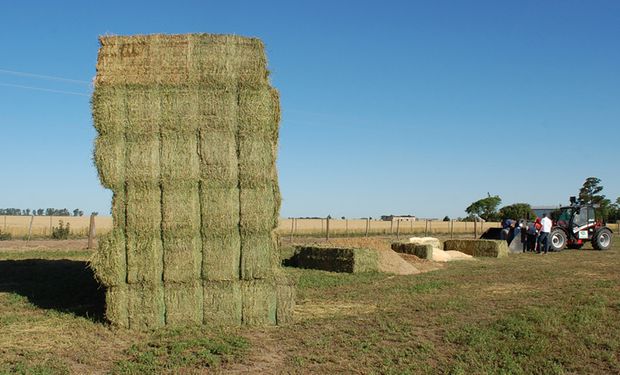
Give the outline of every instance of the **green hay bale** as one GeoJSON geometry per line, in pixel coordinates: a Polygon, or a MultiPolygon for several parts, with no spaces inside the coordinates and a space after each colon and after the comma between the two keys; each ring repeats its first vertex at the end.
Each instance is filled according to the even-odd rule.
{"type": "Polygon", "coordinates": [[[100,135],[115,136],[123,136],[125,129],[125,120],[124,116],[125,110],[126,92],[122,89],[117,89],[114,87],[99,87],[93,94],[91,102],[92,106],[93,119],[94,127],[100,135]]]}
{"type": "Polygon", "coordinates": [[[126,283],[127,270],[125,240],[124,233],[118,229],[113,229],[112,231],[99,237],[97,250],[91,260],[90,265],[95,272],[95,275],[101,284],[108,287],[121,285],[126,283]]]}
{"type": "Polygon", "coordinates": [[[488,240],[484,239],[482,240],[446,240],[444,243],[444,250],[456,250],[475,257],[495,257],[499,258],[508,256],[508,246],[505,240],[488,240]]]}
{"type": "MultiPolygon", "coordinates": [[[[211,132],[220,133],[220,137],[232,137],[223,139],[227,140],[235,139],[238,127],[237,123],[238,111],[238,101],[237,88],[233,87],[225,89],[214,89],[199,87],[198,94],[200,99],[197,104],[199,130],[208,136],[211,132]]],[[[211,146],[217,139],[215,134],[212,138],[206,138],[205,143],[206,147],[203,152],[213,149],[211,146]]],[[[207,161],[212,159],[206,158],[207,161]]]]}
{"type": "Polygon", "coordinates": [[[101,135],[95,140],[94,151],[94,155],[93,159],[97,169],[101,183],[105,188],[112,189],[118,189],[124,184],[125,178],[125,148],[126,150],[125,137],[122,135],[111,134],[109,135],[101,135]]]}
{"type": "Polygon", "coordinates": [[[124,184],[123,187],[118,189],[115,189],[112,196],[112,201],[111,212],[113,223],[114,228],[126,228],[126,194],[124,184]]]}
{"type": "Polygon", "coordinates": [[[278,325],[289,323],[293,322],[293,317],[296,295],[296,289],[297,281],[291,276],[286,275],[282,272],[276,276],[276,289],[277,301],[276,320],[278,325]]]}
{"type": "Polygon", "coordinates": [[[197,182],[200,178],[200,163],[199,156],[197,152],[198,143],[197,132],[189,133],[170,131],[164,131],[161,137],[161,152],[160,156],[161,170],[161,178],[164,183],[189,182],[197,182]]]}
{"type": "Polygon", "coordinates": [[[239,184],[238,179],[238,167],[237,144],[235,132],[226,130],[220,131],[200,129],[200,136],[200,173],[203,184],[206,188],[237,188],[239,184]]]}
{"type": "Polygon", "coordinates": [[[239,186],[243,189],[265,188],[277,183],[277,176],[275,164],[277,150],[276,141],[268,138],[254,135],[256,136],[239,136],[239,186]]]}
{"type": "Polygon", "coordinates": [[[261,234],[241,235],[241,279],[246,280],[261,279],[266,278],[272,275],[279,262],[279,258],[275,241],[271,232],[261,234]]]}
{"type": "Polygon", "coordinates": [[[128,293],[128,288],[126,284],[122,284],[122,285],[110,287],[106,289],[105,314],[106,319],[112,324],[124,328],[129,328],[128,293]]]}
{"type": "Polygon", "coordinates": [[[216,326],[223,325],[240,325],[242,318],[242,306],[241,283],[238,281],[203,281],[203,288],[204,301],[203,312],[203,323],[216,326]]]}
{"type": "Polygon", "coordinates": [[[279,193],[276,186],[272,185],[266,188],[250,189],[241,189],[240,194],[240,226],[242,234],[252,234],[270,232],[277,228],[278,222],[280,200],[279,193]]]}
{"type": "Polygon", "coordinates": [[[242,136],[250,136],[253,134],[259,134],[264,135],[267,139],[271,139],[277,142],[280,116],[279,95],[276,89],[265,86],[258,90],[245,90],[243,89],[239,91],[239,134],[242,136]]]}
{"type": "Polygon", "coordinates": [[[253,326],[276,324],[277,320],[277,292],[273,282],[265,280],[255,280],[251,281],[243,281],[241,285],[242,301],[242,324],[253,326]]]}
{"type": "Polygon", "coordinates": [[[127,183],[140,184],[151,184],[160,181],[160,137],[158,133],[153,135],[146,135],[134,138],[127,137],[126,140],[125,178],[127,183]]]}
{"type": "Polygon", "coordinates": [[[238,230],[234,230],[226,234],[223,233],[213,236],[206,234],[202,236],[202,278],[205,280],[217,281],[226,280],[239,280],[239,270],[241,251],[241,242],[238,230]]]}
{"type": "Polygon", "coordinates": [[[167,236],[180,237],[192,237],[200,235],[201,227],[201,207],[199,193],[199,185],[196,181],[195,183],[162,183],[161,188],[161,213],[162,217],[161,228],[165,239],[167,236]]]}
{"type": "Polygon", "coordinates": [[[375,250],[367,249],[317,246],[298,246],[296,251],[297,253],[293,262],[297,267],[311,269],[316,269],[334,272],[359,273],[364,272],[378,272],[378,254],[375,250]]]}
{"type": "Polygon", "coordinates": [[[202,242],[200,237],[177,237],[164,233],[163,244],[163,280],[166,282],[174,282],[181,283],[201,279],[202,257],[202,242]]]}
{"type": "Polygon", "coordinates": [[[202,184],[199,192],[200,200],[202,223],[202,233],[207,236],[212,237],[216,237],[222,235],[227,235],[232,232],[239,232],[239,200],[240,196],[238,188],[209,188],[202,184]]]}
{"type": "Polygon", "coordinates": [[[127,183],[126,188],[126,227],[128,231],[133,231],[139,233],[153,233],[158,236],[161,229],[161,189],[159,184],[137,184],[127,183]]]}
{"type": "Polygon", "coordinates": [[[201,96],[202,90],[198,90],[192,87],[174,86],[167,86],[159,85],[162,109],[160,121],[160,127],[163,134],[170,133],[172,134],[177,133],[198,135],[199,123],[199,102],[206,99],[201,96]]]}
{"type": "Polygon", "coordinates": [[[163,249],[161,236],[158,234],[127,231],[126,236],[127,264],[127,282],[131,284],[143,283],[150,284],[161,282],[163,275],[163,249]]]}
{"type": "Polygon", "coordinates": [[[421,259],[432,259],[433,255],[433,246],[428,244],[423,245],[407,242],[396,242],[391,244],[391,248],[395,251],[400,253],[411,254],[416,256],[421,259]]]}
{"type": "Polygon", "coordinates": [[[165,323],[173,326],[202,324],[203,318],[203,293],[202,282],[197,280],[193,282],[181,284],[175,283],[164,283],[164,290],[165,312],[165,323]]]}
{"type": "Polygon", "coordinates": [[[133,329],[151,329],[163,327],[165,323],[164,289],[162,285],[135,284],[128,286],[128,305],[129,327],[133,329]]]}
{"type": "Polygon", "coordinates": [[[128,139],[139,140],[145,137],[154,136],[158,136],[160,131],[159,127],[161,115],[161,93],[158,87],[131,86],[126,88],[125,112],[117,114],[126,118],[126,124],[125,133],[128,139]]]}

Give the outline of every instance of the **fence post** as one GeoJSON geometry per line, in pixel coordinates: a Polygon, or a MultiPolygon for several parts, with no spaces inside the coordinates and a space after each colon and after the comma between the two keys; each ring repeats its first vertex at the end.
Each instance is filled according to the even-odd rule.
{"type": "Polygon", "coordinates": [[[429,236],[428,235],[428,221],[426,218],[425,223],[425,237],[429,236]]]}
{"type": "Polygon", "coordinates": [[[451,220],[450,223],[450,237],[452,240],[453,236],[454,222],[454,221],[455,220],[451,220]]]}
{"type": "Polygon", "coordinates": [[[53,231],[52,219],[53,217],[54,216],[50,215],[50,236],[52,235],[53,231]]]}
{"type": "Polygon", "coordinates": [[[31,218],[29,227],[28,240],[29,241],[30,241],[32,232],[33,221],[34,219],[34,215],[32,215],[31,218]]]}
{"type": "Polygon", "coordinates": [[[329,215],[326,219],[326,240],[329,241],[330,224],[330,219],[329,215]]]}
{"type": "Polygon", "coordinates": [[[90,218],[89,228],[88,237],[88,244],[87,249],[93,249],[94,247],[94,239],[96,234],[95,221],[95,215],[91,213],[90,218]]]}
{"type": "Polygon", "coordinates": [[[400,240],[400,221],[402,220],[398,220],[397,223],[397,240],[400,240]]]}
{"type": "Polygon", "coordinates": [[[368,237],[370,224],[370,219],[368,218],[366,218],[366,222],[365,237],[368,237]]]}
{"type": "Polygon", "coordinates": [[[348,238],[348,219],[345,219],[345,234],[348,238]]]}
{"type": "Polygon", "coordinates": [[[413,234],[413,219],[410,219],[410,234],[413,234]]]}
{"type": "Polygon", "coordinates": [[[291,227],[290,240],[291,244],[293,242],[294,228],[295,222],[295,218],[292,218],[291,221],[291,227]]]}
{"type": "Polygon", "coordinates": [[[5,233],[7,229],[7,217],[8,216],[4,215],[4,229],[5,233]]]}
{"type": "Polygon", "coordinates": [[[477,237],[477,219],[474,219],[474,239],[478,238],[477,237]]]}
{"type": "Polygon", "coordinates": [[[390,221],[391,225],[390,226],[390,234],[394,233],[393,232],[393,226],[394,220],[393,217],[390,221]]]}
{"type": "Polygon", "coordinates": [[[432,237],[432,221],[433,220],[429,221],[429,233],[432,237]]]}

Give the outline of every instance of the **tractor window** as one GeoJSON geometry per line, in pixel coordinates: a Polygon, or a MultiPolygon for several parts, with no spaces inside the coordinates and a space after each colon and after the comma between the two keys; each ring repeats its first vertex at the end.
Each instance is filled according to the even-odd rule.
{"type": "Polygon", "coordinates": [[[585,209],[580,209],[576,211],[575,212],[574,218],[573,220],[573,224],[580,227],[587,224],[588,222],[588,209],[584,208],[585,209]]]}
{"type": "Polygon", "coordinates": [[[558,222],[562,221],[566,223],[569,223],[571,216],[570,211],[565,209],[566,210],[562,210],[557,220],[558,222]]]}

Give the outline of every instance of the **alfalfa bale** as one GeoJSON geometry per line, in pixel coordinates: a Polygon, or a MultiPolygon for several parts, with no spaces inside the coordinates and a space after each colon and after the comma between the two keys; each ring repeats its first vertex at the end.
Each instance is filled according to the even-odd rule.
{"type": "Polygon", "coordinates": [[[201,279],[202,259],[202,241],[199,235],[194,237],[182,236],[176,236],[172,233],[168,234],[164,232],[163,245],[163,280],[166,282],[174,282],[178,283],[189,282],[201,279]]]}
{"type": "Polygon", "coordinates": [[[279,257],[277,253],[277,249],[274,237],[271,232],[267,231],[259,234],[246,234],[241,236],[241,279],[245,280],[262,279],[272,275],[275,268],[277,266],[279,257]]]}
{"type": "Polygon", "coordinates": [[[114,136],[123,136],[125,131],[126,123],[125,115],[126,111],[125,101],[126,99],[126,90],[123,88],[109,87],[99,87],[93,93],[91,104],[93,115],[93,124],[99,135],[114,136]]]}
{"type": "Polygon", "coordinates": [[[239,204],[240,194],[238,188],[209,188],[202,184],[199,191],[202,223],[202,233],[207,236],[214,237],[221,235],[227,235],[233,231],[239,232],[239,204]]]}
{"type": "Polygon", "coordinates": [[[199,103],[206,99],[200,94],[204,91],[193,87],[166,85],[168,86],[160,86],[160,93],[162,110],[160,120],[159,118],[160,130],[163,133],[180,133],[188,135],[191,134],[197,135],[200,123],[199,118],[199,103]]]}
{"type": "Polygon", "coordinates": [[[163,249],[161,237],[159,233],[148,232],[144,233],[132,230],[127,230],[126,235],[127,263],[127,281],[131,284],[143,283],[150,284],[161,282],[163,275],[163,249]]]}
{"type": "Polygon", "coordinates": [[[112,229],[114,230],[100,236],[98,240],[98,247],[90,262],[90,266],[94,269],[96,278],[105,286],[118,286],[126,283],[127,268],[126,259],[125,237],[123,232],[119,229],[112,229]]]}
{"type": "Polygon", "coordinates": [[[220,89],[214,89],[202,86],[196,89],[199,99],[197,103],[197,123],[200,131],[204,134],[213,137],[205,139],[207,147],[217,141],[218,134],[221,135],[229,134],[225,140],[235,140],[238,127],[237,121],[238,115],[238,91],[236,85],[231,85],[231,87],[220,89]]]}
{"type": "Polygon", "coordinates": [[[199,236],[201,232],[201,207],[198,182],[163,182],[161,185],[161,227],[164,239],[168,236],[182,238],[199,236]]]}
{"type": "Polygon", "coordinates": [[[276,155],[276,143],[275,139],[266,137],[261,134],[249,136],[239,136],[239,185],[241,189],[246,189],[263,188],[268,187],[276,182],[277,178],[275,165],[276,155]]]}
{"type": "Polygon", "coordinates": [[[128,308],[129,328],[146,329],[160,328],[165,325],[165,316],[164,287],[160,284],[134,284],[128,286],[128,308]]]}
{"type": "Polygon", "coordinates": [[[251,281],[241,281],[242,303],[242,323],[249,326],[276,324],[277,320],[277,292],[274,283],[270,280],[251,280],[251,281]]]}
{"type": "Polygon", "coordinates": [[[112,195],[112,199],[111,212],[113,228],[125,229],[126,225],[126,193],[124,183],[122,187],[114,190],[112,195]]]}
{"type": "Polygon", "coordinates": [[[416,256],[421,259],[433,259],[433,246],[429,244],[419,244],[407,242],[396,242],[391,244],[391,248],[396,252],[400,253],[411,254],[416,256]]]}
{"type": "Polygon", "coordinates": [[[108,321],[115,325],[125,328],[129,328],[129,309],[128,311],[129,301],[128,288],[127,284],[122,284],[118,286],[113,286],[106,288],[105,297],[105,316],[108,321]]]}
{"type": "Polygon", "coordinates": [[[241,189],[239,201],[240,203],[240,226],[242,234],[255,234],[269,232],[277,228],[279,212],[279,192],[275,190],[275,186],[271,185],[264,188],[248,189],[241,189]]]}
{"type": "Polygon", "coordinates": [[[160,135],[158,133],[150,135],[142,135],[134,137],[126,136],[125,173],[125,182],[130,183],[141,184],[159,182],[160,178],[160,135]]]}
{"type": "Polygon", "coordinates": [[[198,280],[186,283],[174,283],[168,282],[164,284],[165,320],[165,324],[178,326],[183,325],[201,324],[203,320],[203,293],[202,282],[198,280]]]}
{"type": "Polygon", "coordinates": [[[280,272],[275,274],[275,285],[277,297],[277,301],[276,320],[278,325],[293,322],[293,315],[295,304],[297,280],[290,276],[283,273],[285,272],[280,272]]]}
{"type": "Polygon", "coordinates": [[[336,247],[317,245],[312,245],[308,246],[298,246],[293,262],[296,266],[301,268],[316,269],[334,272],[358,273],[365,272],[374,272],[378,271],[378,253],[373,249],[354,248],[336,247]]]}
{"type": "Polygon", "coordinates": [[[115,190],[122,187],[125,181],[125,157],[126,147],[124,134],[107,134],[105,135],[100,135],[96,138],[94,148],[94,154],[93,159],[97,169],[101,183],[106,188],[115,190]]]}
{"type": "Polygon", "coordinates": [[[199,149],[201,165],[200,166],[200,175],[202,180],[202,184],[207,188],[237,188],[239,184],[238,177],[239,179],[237,144],[237,139],[234,131],[224,130],[209,130],[201,129],[199,132],[199,149]]]}
{"type": "Polygon", "coordinates": [[[156,236],[160,236],[161,226],[161,188],[159,183],[136,184],[132,183],[126,183],[126,227],[128,231],[133,231],[139,233],[151,233],[156,236]]]}
{"type": "Polygon", "coordinates": [[[161,131],[160,147],[161,145],[160,157],[161,179],[163,183],[190,182],[197,182],[200,178],[200,162],[197,150],[198,144],[198,132],[167,131],[161,131]]]}
{"type": "Polygon", "coordinates": [[[241,242],[238,230],[232,230],[227,233],[220,233],[213,235],[207,233],[203,234],[202,241],[202,278],[205,280],[215,281],[230,280],[239,280],[239,271],[241,255],[241,242]]]}
{"type": "Polygon", "coordinates": [[[242,316],[242,302],[241,283],[238,281],[203,281],[203,323],[211,325],[237,325],[241,324],[242,316]]]}
{"type": "Polygon", "coordinates": [[[500,240],[477,240],[474,239],[470,240],[446,240],[444,243],[444,250],[456,250],[475,257],[504,257],[508,256],[508,247],[506,241],[500,240]]]}

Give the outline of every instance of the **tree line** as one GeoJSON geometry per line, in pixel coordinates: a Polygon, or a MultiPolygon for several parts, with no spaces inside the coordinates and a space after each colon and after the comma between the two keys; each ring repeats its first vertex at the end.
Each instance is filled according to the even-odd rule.
{"type": "Polygon", "coordinates": [[[15,216],[74,216],[76,217],[85,215],[83,211],[77,208],[71,211],[65,208],[59,209],[55,208],[37,209],[30,209],[8,208],[0,208],[0,215],[15,216]]]}
{"type": "MultiPolygon", "coordinates": [[[[491,196],[488,192],[486,197],[478,200],[469,205],[464,211],[470,215],[463,220],[474,220],[479,217],[487,221],[500,221],[506,219],[527,219],[536,217],[529,203],[517,203],[503,207],[497,210],[503,200],[497,195],[491,196]]],[[[576,196],[578,204],[594,204],[599,206],[596,210],[599,217],[605,222],[614,222],[620,220],[620,196],[613,202],[601,193],[604,188],[600,179],[595,177],[588,177],[580,188],[576,196]]]]}

